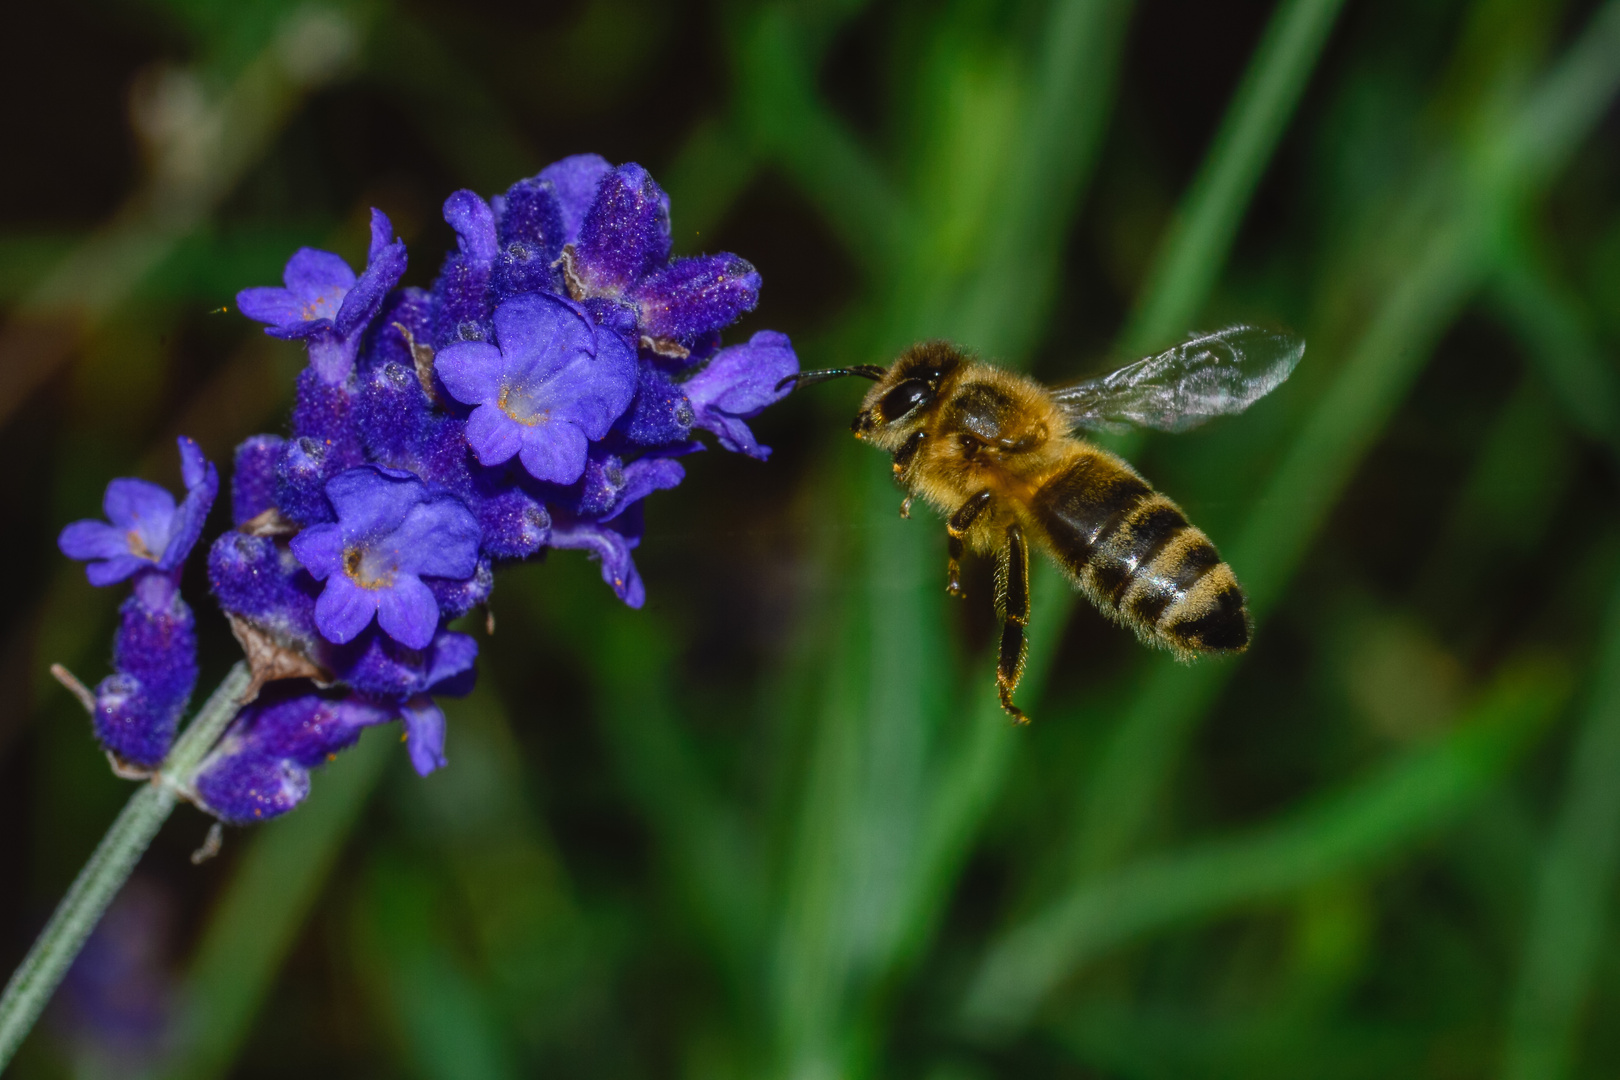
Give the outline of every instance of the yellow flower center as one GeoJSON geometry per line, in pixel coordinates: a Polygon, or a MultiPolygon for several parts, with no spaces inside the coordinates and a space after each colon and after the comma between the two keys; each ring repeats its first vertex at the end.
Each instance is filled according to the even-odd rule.
{"type": "Polygon", "coordinates": [[[549,419],[550,410],[541,408],[532,393],[521,388],[509,386],[503,386],[497,400],[497,406],[508,417],[525,426],[533,427],[545,422],[549,419]]]}
{"type": "Polygon", "coordinates": [[[343,566],[346,576],[361,588],[369,590],[383,589],[392,585],[397,568],[380,554],[369,548],[349,547],[344,550],[343,566]]]}
{"type": "Polygon", "coordinates": [[[309,321],[333,316],[341,298],[337,292],[333,291],[329,293],[322,293],[304,305],[301,314],[303,321],[309,321]]]}
{"type": "Polygon", "coordinates": [[[138,557],[154,562],[158,561],[158,555],[150,550],[140,532],[132,529],[127,532],[126,541],[131,553],[138,557]]]}

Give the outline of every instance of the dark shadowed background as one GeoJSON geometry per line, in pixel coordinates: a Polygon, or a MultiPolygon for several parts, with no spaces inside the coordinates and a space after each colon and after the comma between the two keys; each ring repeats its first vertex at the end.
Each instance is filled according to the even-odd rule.
{"type": "MultiPolygon", "coordinates": [[[[926,511],[901,522],[887,462],[847,436],[860,385],[836,383],[795,395],[756,423],[769,463],[711,451],[647,506],[646,609],[625,611],[578,552],[501,572],[478,692],[448,709],[450,768],[420,780],[386,729],[320,772],[309,804],[192,867],[207,819],[182,809],[166,828],[12,1069],[20,1077],[918,1077],[1502,1077],[1612,1076],[1620,1065],[1620,938],[1614,934],[1620,832],[1620,173],[1620,4],[1545,0],[1045,0],[503,3],[64,0],[8,8],[0,80],[0,499],[7,526],[0,540],[0,962],[13,966],[130,790],[109,774],[78,705],[45,674],[59,660],[93,683],[106,672],[115,603],[54,550],[61,525],[91,514],[115,474],[177,483],[174,435],[189,433],[219,462],[249,433],[281,429],[301,353],[225,307],[307,243],[363,262],[368,208],[387,211],[412,252],[406,283],[427,285],[452,237],[438,207],[453,189],[493,194],[567,153],[644,163],[670,192],[677,252],[735,250],[763,273],[762,303],[728,338],[767,327],[789,332],[806,367],[885,362],[913,339],[944,336],[1059,383],[1237,320],[1291,328],[1309,343],[1295,377],[1248,413],[1181,436],[1109,438],[1219,544],[1251,595],[1256,643],[1243,658],[1181,667],[1089,610],[1048,569],[1036,575],[1027,728],[1012,729],[994,706],[988,569],[971,567],[966,604],[945,599],[943,527],[926,511]]],[[[236,655],[197,565],[185,585],[200,620],[205,691],[236,655]]]]}

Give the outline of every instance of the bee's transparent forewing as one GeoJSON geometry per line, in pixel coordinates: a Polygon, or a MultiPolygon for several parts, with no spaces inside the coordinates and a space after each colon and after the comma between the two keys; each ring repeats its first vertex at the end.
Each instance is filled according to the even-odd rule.
{"type": "Polygon", "coordinates": [[[1106,375],[1054,390],[1055,401],[1070,426],[1103,429],[1134,425],[1169,431],[1183,431],[1216,416],[1239,413],[1285,381],[1304,354],[1304,340],[1292,335],[1241,325],[1194,337],[1159,355],[1137,361],[1106,375]]]}

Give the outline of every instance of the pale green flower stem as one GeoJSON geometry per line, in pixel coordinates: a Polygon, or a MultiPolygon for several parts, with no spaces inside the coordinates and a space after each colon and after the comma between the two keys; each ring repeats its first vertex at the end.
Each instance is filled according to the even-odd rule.
{"type": "Polygon", "coordinates": [[[199,766],[238,712],[250,681],[248,668],[240,662],[232,668],[173,747],[161,770],[135,792],[85,865],[0,996],[0,1070],[4,1069],[38,1018],[79,951],[184,792],[189,791],[199,766]]]}

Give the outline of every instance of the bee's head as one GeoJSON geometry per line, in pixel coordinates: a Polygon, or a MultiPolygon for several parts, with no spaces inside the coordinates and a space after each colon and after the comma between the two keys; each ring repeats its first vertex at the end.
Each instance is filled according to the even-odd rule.
{"type": "Polygon", "coordinates": [[[945,341],[928,341],[910,347],[882,375],[867,395],[851,427],[858,438],[865,439],[884,449],[896,449],[914,431],[922,427],[943,395],[945,386],[967,358],[959,348],[945,341]]]}
{"type": "Polygon", "coordinates": [[[911,346],[887,369],[873,365],[803,372],[783,379],[781,385],[795,384],[801,386],[844,376],[855,375],[871,379],[877,384],[868,393],[852,425],[857,438],[865,439],[884,449],[895,449],[915,430],[923,425],[953,375],[968,359],[955,345],[942,341],[928,341],[911,346]]]}

